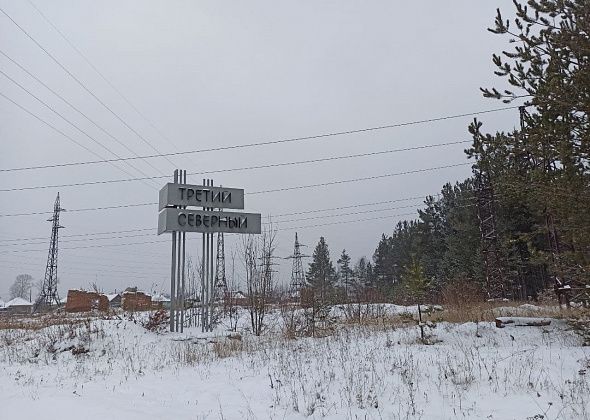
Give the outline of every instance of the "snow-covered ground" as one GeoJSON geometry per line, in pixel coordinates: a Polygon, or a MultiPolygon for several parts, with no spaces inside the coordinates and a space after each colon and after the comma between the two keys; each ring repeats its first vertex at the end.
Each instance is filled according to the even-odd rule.
{"type": "MultiPolygon", "coordinates": [[[[563,321],[553,320],[547,327],[517,327],[498,329],[492,323],[438,324],[430,331],[432,345],[421,344],[418,329],[413,323],[376,323],[370,326],[340,325],[334,334],[323,338],[284,339],[280,333],[281,316],[277,313],[269,318],[275,330],[257,338],[242,332],[241,339],[229,338],[222,328],[208,335],[191,328],[183,334],[158,334],[145,330],[137,320],[95,318],[73,325],[56,325],[35,331],[26,329],[0,330],[0,419],[35,419],[39,418],[74,419],[287,419],[313,418],[346,419],[590,419],[590,348],[581,346],[581,340],[563,321]]],[[[386,307],[389,314],[413,313],[416,308],[386,307]]]]}

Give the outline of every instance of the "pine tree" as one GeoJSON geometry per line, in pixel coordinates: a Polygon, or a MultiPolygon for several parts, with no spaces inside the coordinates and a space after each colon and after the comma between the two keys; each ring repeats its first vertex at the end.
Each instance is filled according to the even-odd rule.
{"type": "MultiPolygon", "coordinates": [[[[520,131],[501,136],[481,136],[478,165],[482,162],[496,163],[495,188],[509,199],[504,201],[506,214],[514,213],[513,203],[525,203],[527,207],[519,210],[517,231],[508,240],[517,240],[516,246],[510,246],[509,256],[512,261],[527,261],[536,259],[549,265],[554,275],[565,277],[585,283],[590,269],[590,238],[587,233],[590,222],[590,214],[586,210],[590,205],[590,169],[588,161],[590,153],[590,31],[589,6],[587,0],[545,0],[524,2],[515,1],[516,17],[506,21],[499,10],[491,32],[508,37],[514,48],[492,57],[498,74],[512,87],[508,89],[482,89],[484,96],[510,102],[518,98],[527,98],[521,110],[522,125],[520,131]]],[[[506,231],[510,231],[516,226],[508,224],[506,231]]]]}
{"type": "Polygon", "coordinates": [[[391,289],[396,280],[395,271],[395,264],[392,260],[393,256],[392,239],[384,234],[383,233],[381,239],[373,255],[373,260],[374,264],[372,268],[373,274],[375,278],[375,282],[377,287],[382,293],[386,294],[391,291],[391,289]]]}
{"type": "Polygon", "coordinates": [[[404,267],[403,282],[412,303],[418,303],[422,302],[428,291],[430,283],[425,275],[423,268],[416,258],[412,258],[411,262],[408,265],[404,267]]]}
{"type": "Polygon", "coordinates": [[[340,282],[340,286],[344,288],[346,296],[348,295],[349,289],[353,280],[353,272],[350,266],[351,259],[349,255],[347,254],[344,248],[340,257],[337,261],[338,267],[338,277],[340,282]]]}
{"type": "Polygon", "coordinates": [[[331,294],[336,277],[336,273],[334,267],[330,258],[328,246],[323,236],[320,239],[314,250],[312,258],[307,274],[307,281],[309,285],[319,297],[321,302],[325,303],[331,294]]]}

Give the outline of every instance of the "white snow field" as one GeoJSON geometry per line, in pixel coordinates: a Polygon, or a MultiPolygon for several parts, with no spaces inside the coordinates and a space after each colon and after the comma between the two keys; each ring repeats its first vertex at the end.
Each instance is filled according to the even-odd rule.
{"type": "MultiPolygon", "coordinates": [[[[20,420],[41,418],[67,420],[121,419],[303,419],[590,419],[590,347],[583,347],[581,338],[563,321],[554,319],[547,327],[517,327],[498,329],[491,323],[438,324],[429,331],[431,345],[422,344],[418,339],[419,330],[415,323],[392,322],[365,326],[339,324],[334,334],[323,338],[285,339],[280,332],[280,317],[277,313],[269,318],[275,329],[257,338],[242,331],[241,340],[228,337],[222,326],[210,334],[201,334],[197,328],[186,330],[184,334],[156,333],[145,330],[136,319],[92,319],[75,324],[56,325],[40,329],[0,329],[0,419],[20,420]]],[[[393,312],[411,311],[415,308],[396,308],[393,312]]]]}

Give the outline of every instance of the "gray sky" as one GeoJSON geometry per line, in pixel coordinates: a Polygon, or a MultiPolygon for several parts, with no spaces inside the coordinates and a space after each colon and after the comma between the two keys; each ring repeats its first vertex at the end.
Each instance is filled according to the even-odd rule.
{"type": "MultiPolygon", "coordinates": [[[[304,136],[412,121],[502,107],[501,103],[481,97],[479,86],[503,86],[493,74],[492,54],[506,48],[506,40],[488,32],[498,6],[507,13],[512,11],[511,1],[477,2],[471,0],[407,2],[313,1],[282,2],[120,1],[33,1],[36,5],[146,118],[139,116],[44,20],[26,0],[0,0],[0,6],[102,101],[161,153],[304,136]]],[[[435,194],[445,182],[464,179],[470,172],[469,166],[325,187],[252,195],[247,192],[386,174],[465,162],[464,144],[354,159],[211,175],[215,184],[246,189],[246,211],[273,215],[435,194]]],[[[59,270],[61,295],[70,287],[86,287],[95,280],[106,291],[130,286],[169,288],[169,242],[114,247],[109,245],[170,239],[156,236],[157,205],[110,210],[62,213],[59,270]],[[80,237],[64,237],[77,234],[150,228],[155,231],[80,237]],[[125,235],[150,235],[125,238],[112,238],[125,235]]],[[[466,129],[472,116],[445,121],[295,143],[172,157],[175,166],[195,172],[370,152],[470,139],[466,129]]],[[[362,256],[371,256],[382,233],[390,233],[401,215],[415,210],[401,209],[346,216],[334,216],[361,210],[378,210],[421,203],[417,200],[344,210],[304,215],[273,217],[278,233],[278,256],[290,255],[296,229],[309,254],[321,235],[327,239],[334,262],[344,247],[355,260],[362,256]],[[361,219],[390,215],[378,221],[361,219]],[[300,227],[329,223],[312,229],[300,227]]],[[[5,15],[0,13],[0,49],[69,101],[139,156],[153,153],[152,149],[104,108],[37,47],[5,15]]],[[[94,156],[0,97],[0,169],[26,166],[94,160],[94,156]]],[[[157,190],[168,178],[152,181],[0,192],[0,214],[49,211],[59,190],[64,209],[78,209],[157,201],[157,190]]],[[[38,279],[44,276],[50,230],[49,215],[0,217],[0,296],[5,298],[16,275],[25,272],[38,279]],[[12,242],[15,238],[44,238],[12,242]]],[[[107,164],[17,172],[0,172],[0,189],[127,178],[142,175],[129,165],[117,163],[119,169],[107,164]]],[[[0,54],[0,69],[119,156],[131,156],[129,152],[0,54]]],[[[101,156],[112,156],[0,74],[0,91],[101,156]]],[[[517,110],[482,115],[486,131],[509,130],[517,124],[517,110]]],[[[165,158],[129,162],[147,175],[171,175],[174,168],[165,158]]],[[[279,265],[281,281],[289,282],[289,260],[279,265]]],[[[195,233],[189,243],[189,253],[196,253],[201,237],[195,233]]],[[[230,251],[241,239],[227,235],[226,246],[230,251]]],[[[204,176],[194,175],[188,179],[197,184],[204,176]]]]}

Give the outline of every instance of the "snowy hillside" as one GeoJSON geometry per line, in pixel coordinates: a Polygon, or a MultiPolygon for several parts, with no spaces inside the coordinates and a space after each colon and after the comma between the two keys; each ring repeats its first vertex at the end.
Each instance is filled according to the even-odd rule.
{"type": "Polygon", "coordinates": [[[366,419],[583,419],[590,418],[590,347],[581,347],[581,340],[562,320],[553,320],[548,327],[496,328],[493,323],[438,324],[429,330],[431,346],[420,343],[418,326],[411,322],[377,323],[371,326],[339,325],[334,334],[325,338],[284,339],[279,331],[280,316],[274,314],[275,330],[256,338],[244,332],[229,339],[221,327],[215,333],[202,334],[195,329],[183,334],[157,334],[146,330],[137,319],[92,319],[40,329],[0,329],[0,410],[2,419],[37,419],[47,415],[49,409],[59,419],[248,419],[299,419],[303,418],[366,419]]]}

